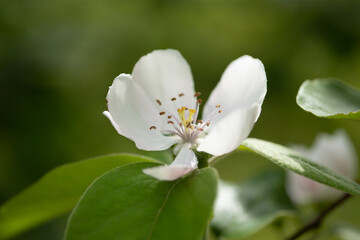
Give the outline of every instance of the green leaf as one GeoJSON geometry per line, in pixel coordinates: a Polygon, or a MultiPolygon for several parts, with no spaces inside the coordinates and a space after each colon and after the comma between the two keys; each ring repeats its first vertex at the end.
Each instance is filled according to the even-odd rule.
{"type": "Polygon", "coordinates": [[[349,86],[340,81],[331,79],[318,79],[313,81],[307,80],[302,84],[297,95],[297,104],[306,111],[310,112],[319,117],[332,118],[340,118],[360,120],[360,91],[349,86]]]}
{"type": "Polygon", "coordinates": [[[249,150],[262,156],[268,159],[281,167],[294,172],[311,179],[324,184],[349,193],[355,195],[360,196],[360,185],[332,171],[325,167],[306,159],[294,151],[290,149],[280,145],[262,140],[247,138],[242,144],[240,149],[249,150]]]}
{"type": "Polygon", "coordinates": [[[0,239],[8,238],[38,225],[44,222],[59,216],[68,212],[74,207],[82,194],[95,178],[107,171],[119,166],[130,163],[139,162],[156,162],[152,159],[134,155],[120,154],[100,157],[91,159],[68,164],[55,168],[46,174],[34,184],[16,196],[5,203],[0,209],[0,239]]]}
{"type": "Polygon", "coordinates": [[[158,151],[146,151],[140,150],[138,151],[140,155],[152,158],[162,162],[169,165],[172,163],[175,157],[172,153],[170,149],[166,149],[168,150],[158,151]]]}
{"type": "Polygon", "coordinates": [[[179,240],[198,240],[204,233],[207,222],[210,216],[217,189],[217,175],[215,170],[211,168],[204,168],[196,171],[184,178],[173,181],[160,181],[142,173],[142,169],[157,166],[153,163],[136,163],[117,168],[102,175],[88,188],[77,205],[69,219],[65,240],[77,240],[81,239],[92,240],[104,239],[108,240],[123,239],[130,240],[134,239],[179,240]]]}
{"type": "Polygon", "coordinates": [[[268,170],[250,179],[243,183],[239,184],[224,182],[219,182],[218,198],[215,205],[214,216],[211,225],[217,236],[228,238],[238,238],[246,236],[256,232],[267,225],[271,223],[279,217],[292,215],[295,213],[294,208],[285,191],[285,175],[283,171],[275,170],[268,170]]]}

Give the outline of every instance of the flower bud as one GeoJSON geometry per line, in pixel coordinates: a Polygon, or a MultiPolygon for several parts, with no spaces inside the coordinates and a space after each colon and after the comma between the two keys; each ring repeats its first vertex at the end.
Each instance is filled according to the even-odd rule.
{"type": "MultiPolygon", "coordinates": [[[[337,130],[333,135],[324,133],[318,134],[312,147],[308,148],[307,147],[296,145],[290,147],[299,153],[303,157],[326,167],[341,175],[350,179],[355,179],[357,174],[358,165],[358,161],[355,149],[350,139],[344,130],[337,130]]],[[[340,191],[309,179],[292,172],[287,172],[287,191],[290,197],[296,204],[301,205],[335,200],[343,193],[340,191]]]]}

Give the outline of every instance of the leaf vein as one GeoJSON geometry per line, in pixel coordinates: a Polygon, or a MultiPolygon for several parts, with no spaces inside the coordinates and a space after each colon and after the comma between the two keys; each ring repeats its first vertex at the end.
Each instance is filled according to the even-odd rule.
{"type": "Polygon", "coordinates": [[[153,223],[149,233],[147,237],[147,240],[149,240],[154,231],[156,224],[160,216],[160,215],[166,204],[172,191],[175,187],[180,181],[182,179],[178,179],[174,184],[169,190],[164,200],[164,201],[160,207],[156,215],[153,223]]]}

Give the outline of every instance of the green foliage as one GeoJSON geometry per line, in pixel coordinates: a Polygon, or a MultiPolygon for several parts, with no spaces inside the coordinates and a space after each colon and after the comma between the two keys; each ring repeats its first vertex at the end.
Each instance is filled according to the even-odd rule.
{"type": "Polygon", "coordinates": [[[349,86],[340,81],[331,79],[318,79],[311,81],[309,80],[304,82],[300,88],[297,97],[297,102],[300,107],[309,112],[310,112],[319,117],[332,118],[340,118],[360,120],[360,91],[349,86]]]}
{"type": "Polygon", "coordinates": [[[4,204],[0,209],[0,239],[6,239],[33,227],[70,211],[79,199],[81,195],[94,179],[104,173],[116,167],[127,164],[137,162],[155,162],[156,160],[140,156],[125,154],[105,156],[68,164],[58,167],[48,173],[35,183],[25,190],[4,204]]]}
{"type": "Polygon", "coordinates": [[[304,158],[294,151],[290,149],[283,146],[262,140],[250,138],[246,139],[240,148],[241,149],[249,150],[255,153],[259,154],[268,159],[274,163],[285,169],[292,171],[316,181],[349,193],[355,195],[360,196],[360,186],[356,183],[322,166],[304,158]]]}
{"type": "Polygon", "coordinates": [[[220,200],[215,204],[214,216],[211,225],[216,235],[226,238],[240,238],[258,231],[278,218],[282,216],[288,216],[294,213],[294,207],[288,197],[285,190],[285,177],[283,171],[275,170],[270,170],[261,173],[254,177],[249,179],[243,183],[239,184],[224,182],[219,182],[219,188],[220,200]]]}
{"type": "Polygon", "coordinates": [[[102,239],[110,240],[115,239],[123,239],[130,240],[135,239],[178,240],[185,240],[200,239],[204,233],[207,222],[210,216],[217,189],[217,175],[215,170],[211,168],[205,168],[195,171],[187,177],[173,181],[159,181],[142,173],[142,169],[157,166],[153,163],[137,163],[119,167],[101,176],[89,187],[74,210],[69,220],[65,240],[77,239],[97,240],[102,239]]]}

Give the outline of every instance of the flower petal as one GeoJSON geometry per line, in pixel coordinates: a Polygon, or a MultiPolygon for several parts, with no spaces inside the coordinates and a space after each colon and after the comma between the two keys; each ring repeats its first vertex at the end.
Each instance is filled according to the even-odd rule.
{"type": "Polygon", "coordinates": [[[206,136],[200,140],[197,150],[207,152],[214,155],[221,155],[235,150],[249,134],[261,111],[261,105],[264,99],[266,92],[266,76],[264,67],[260,60],[247,56],[243,56],[230,63],[223,74],[220,81],[211,94],[204,108],[203,119],[205,121],[212,120],[206,136]],[[219,115],[219,109],[223,110],[219,115]],[[215,107],[219,104],[220,108],[215,107]]]}
{"type": "Polygon", "coordinates": [[[253,107],[249,108],[239,108],[226,115],[222,117],[220,121],[215,122],[210,125],[209,129],[205,136],[201,139],[199,139],[199,144],[197,148],[198,151],[203,151],[209,153],[213,155],[222,155],[230,152],[236,149],[241,143],[249,134],[258,116],[260,106],[256,103],[253,107]]]}
{"type": "Polygon", "coordinates": [[[132,73],[133,78],[145,91],[154,103],[158,100],[163,104],[160,106],[169,111],[177,117],[176,107],[171,100],[174,96],[177,100],[175,102],[178,108],[184,106],[190,108],[195,108],[194,88],[194,84],[190,67],[184,58],[178,51],[170,49],[165,50],[156,50],[142,57],[136,64],[132,73]],[[183,94],[185,95],[179,98],[179,94],[183,94]]]}
{"type": "Polygon", "coordinates": [[[176,179],[181,177],[197,168],[197,164],[198,162],[195,155],[193,151],[189,148],[191,146],[188,144],[184,144],[179,153],[172,164],[168,166],[168,165],[161,166],[157,167],[144,169],[143,172],[148,175],[158,179],[161,180],[168,181],[172,181],[176,179]]]}
{"type": "Polygon", "coordinates": [[[132,81],[131,76],[126,74],[120,74],[114,81],[108,92],[107,98],[109,111],[103,114],[108,117],[118,133],[134,141],[137,147],[144,150],[163,150],[168,148],[180,139],[176,137],[167,137],[155,130],[150,130],[151,126],[161,126],[161,119],[158,113],[158,109],[156,107],[149,99],[143,90],[136,82],[132,81]]]}
{"type": "MultiPolygon", "coordinates": [[[[259,59],[255,59],[249,56],[243,56],[230,63],[224,72],[219,83],[217,85],[211,94],[204,108],[203,115],[203,119],[206,120],[211,117],[212,114],[217,111],[216,106],[218,103],[223,111],[222,115],[230,114],[234,109],[243,108],[248,108],[253,107],[256,102],[260,106],[264,99],[267,90],[266,83],[267,82],[265,70],[263,64],[259,59]]],[[[255,120],[256,121],[262,108],[258,108],[259,111],[255,120]]],[[[220,121],[217,117],[213,122],[220,121]]]]}

